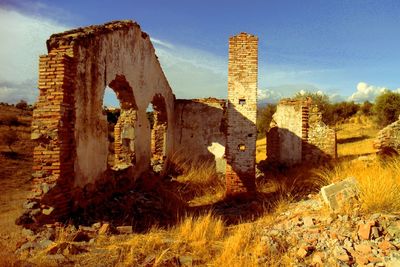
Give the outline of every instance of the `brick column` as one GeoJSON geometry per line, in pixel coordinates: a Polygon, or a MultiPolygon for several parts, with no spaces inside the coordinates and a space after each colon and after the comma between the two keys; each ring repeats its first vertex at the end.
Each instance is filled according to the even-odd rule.
{"type": "Polygon", "coordinates": [[[257,88],[258,62],[258,37],[245,33],[241,33],[238,35],[234,36],[229,39],[228,89],[227,128],[226,156],[227,160],[226,177],[226,192],[227,196],[240,195],[255,191],[255,164],[256,142],[257,88]]]}
{"type": "MultiPolygon", "coordinates": [[[[44,194],[56,184],[66,184],[72,182],[74,173],[73,167],[74,159],[74,150],[75,146],[73,129],[75,120],[74,111],[74,77],[76,70],[76,65],[73,58],[67,54],[72,54],[72,47],[62,47],[53,51],[47,55],[40,56],[39,63],[39,97],[33,114],[31,138],[37,141],[37,145],[34,149],[33,166],[33,173],[36,195],[37,196],[44,194]]],[[[52,204],[62,204],[60,203],[49,203],[52,204]]],[[[47,202],[51,202],[50,198],[47,202]]]]}

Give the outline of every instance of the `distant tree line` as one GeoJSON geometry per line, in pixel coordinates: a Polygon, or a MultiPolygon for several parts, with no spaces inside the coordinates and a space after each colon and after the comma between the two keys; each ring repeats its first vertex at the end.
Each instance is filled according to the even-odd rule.
{"type": "MultiPolygon", "coordinates": [[[[313,104],[317,105],[322,115],[322,119],[324,123],[330,126],[348,121],[351,117],[357,114],[366,116],[373,117],[379,126],[383,127],[397,120],[400,114],[400,93],[389,91],[387,91],[377,96],[374,103],[367,101],[359,103],[345,101],[334,103],[330,101],[328,96],[323,94],[308,92],[302,94],[298,93],[292,98],[297,99],[305,99],[308,97],[312,99],[313,104]]],[[[269,128],[272,117],[276,110],[276,104],[269,104],[258,109],[257,128],[259,138],[264,137],[269,128]]]]}

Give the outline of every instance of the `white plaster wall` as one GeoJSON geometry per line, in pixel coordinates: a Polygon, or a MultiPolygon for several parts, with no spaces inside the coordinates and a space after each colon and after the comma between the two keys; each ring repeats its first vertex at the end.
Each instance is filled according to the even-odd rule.
{"type": "Polygon", "coordinates": [[[182,156],[190,160],[209,159],[214,159],[217,171],[221,172],[225,172],[225,151],[226,137],[223,129],[224,125],[224,104],[205,100],[201,101],[193,100],[178,100],[175,104],[175,122],[174,145],[174,150],[177,155],[182,156]]]}
{"type": "Polygon", "coordinates": [[[302,113],[300,107],[295,105],[278,105],[275,114],[273,115],[273,119],[276,123],[279,129],[278,129],[280,144],[280,149],[279,153],[280,161],[289,165],[300,163],[302,158],[302,145],[301,141],[302,131],[302,113]]]}
{"type": "MultiPolygon", "coordinates": [[[[150,146],[150,126],[146,114],[146,109],[155,94],[161,94],[165,99],[169,126],[173,125],[174,96],[155,54],[154,49],[148,37],[144,38],[139,26],[134,26],[129,29],[118,30],[104,34],[78,44],[77,54],[74,56],[77,60],[77,69],[75,101],[76,118],[75,131],[76,146],[75,173],[75,184],[79,187],[95,181],[101,177],[107,167],[108,142],[107,137],[107,124],[106,117],[102,113],[103,100],[105,87],[118,75],[124,75],[132,89],[138,109],[138,119],[135,130],[136,136],[135,141],[136,163],[133,180],[148,169],[151,155],[150,146]]],[[[166,150],[168,156],[172,147],[172,127],[168,127],[167,134],[166,150]]]]}

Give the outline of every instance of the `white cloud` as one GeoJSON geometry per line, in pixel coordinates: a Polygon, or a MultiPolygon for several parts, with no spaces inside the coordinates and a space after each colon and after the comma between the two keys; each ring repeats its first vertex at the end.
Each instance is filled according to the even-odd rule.
{"type": "Polygon", "coordinates": [[[280,99],[285,98],[289,98],[294,96],[298,94],[304,95],[308,92],[312,92],[320,95],[324,95],[328,96],[329,100],[332,102],[339,102],[344,100],[342,96],[336,93],[332,92],[325,92],[317,88],[316,86],[307,84],[290,84],[286,85],[271,87],[267,89],[258,89],[258,101],[262,103],[277,103],[280,99]]]}
{"type": "Polygon", "coordinates": [[[0,34],[1,38],[0,47],[0,102],[15,102],[21,99],[24,99],[30,102],[34,102],[38,92],[37,86],[38,66],[38,61],[39,55],[46,53],[46,41],[52,33],[64,31],[66,27],[46,18],[25,15],[15,10],[0,7],[0,34]]]}
{"type": "MultiPolygon", "coordinates": [[[[377,96],[382,93],[386,91],[389,91],[389,89],[385,87],[370,85],[364,82],[360,82],[357,84],[357,88],[356,92],[351,95],[347,100],[352,101],[360,103],[366,101],[374,101],[377,96]]],[[[400,92],[400,88],[393,90],[394,91],[400,92]]]]}

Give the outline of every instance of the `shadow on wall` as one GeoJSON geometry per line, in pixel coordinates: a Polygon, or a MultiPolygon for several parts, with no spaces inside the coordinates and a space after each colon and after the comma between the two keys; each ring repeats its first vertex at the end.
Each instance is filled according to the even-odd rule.
{"type": "Polygon", "coordinates": [[[170,167],[170,171],[182,169],[187,165],[191,165],[193,163],[210,162],[218,173],[225,173],[226,163],[225,157],[226,135],[226,101],[213,98],[206,99],[198,99],[188,100],[180,99],[175,101],[174,118],[175,118],[174,131],[174,152],[172,156],[169,160],[170,167]]]}
{"type": "Polygon", "coordinates": [[[302,139],[296,134],[284,128],[272,127],[267,134],[267,157],[266,162],[270,164],[280,165],[288,167],[303,163],[310,164],[317,164],[329,160],[336,159],[337,157],[335,132],[331,132],[329,137],[322,133],[316,140],[317,145],[309,142],[309,139],[302,139]]]}

